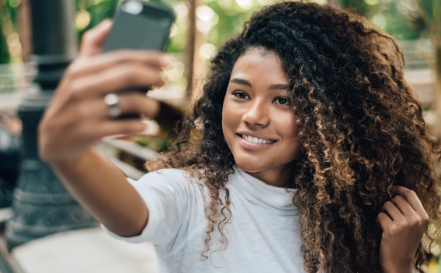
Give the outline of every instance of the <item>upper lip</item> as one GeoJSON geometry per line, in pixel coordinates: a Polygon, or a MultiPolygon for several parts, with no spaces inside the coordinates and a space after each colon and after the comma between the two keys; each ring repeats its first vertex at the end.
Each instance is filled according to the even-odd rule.
{"type": "Polygon", "coordinates": [[[257,133],[245,131],[241,131],[237,132],[237,135],[245,135],[254,137],[265,140],[270,141],[277,141],[273,139],[272,139],[257,133]]]}

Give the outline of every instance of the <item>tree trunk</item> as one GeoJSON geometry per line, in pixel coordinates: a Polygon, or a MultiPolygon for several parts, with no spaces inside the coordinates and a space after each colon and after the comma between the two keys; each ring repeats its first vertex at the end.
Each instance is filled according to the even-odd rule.
{"type": "Polygon", "coordinates": [[[185,76],[187,83],[186,97],[187,101],[190,101],[192,96],[193,82],[194,71],[193,69],[195,58],[195,45],[197,30],[196,26],[197,20],[196,16],[197,0],[189,0],[188,25],[188,31],[187,40],[184,52],[185,52],[184,62],[185,64],[185,76]]]}
{"type": "Polygon", "coordinates": [[[187,89],[186,98],[188,102],[192,103],[201,94],[196,90],[200,90],[201,79],[204,75],[204,61],[199,54],[199,50],[205,39],[203,35],[197,28],[197,21],[196,10],[200,4],[200,0],[191,0],[187,3],[189,3],[188,24],[189,24],[188,31],[188,38],[185,50],[185,77],[187,81],[187,89]]]}
{"type": "Polygon", "coordinates": [[[17,27],[20,38],[21,45],[22,51],[22,56],[23,62],[29,62],[31,57],[32,51],[32,35],[30,17],[29,0],[22,0],[18,12],[18,20],[17,27]]]}
{"type": "MultiPolygon", "coordinates": [[[[441,46],[440,39],[438,39],[438,44],[435,44],[435,61],[434,68],[435,86],[435,99],[434,99],[432,107],[433,107],[437,117],[435,125],[432,130],[434,135],[440,140],[441,140],[441,89],[441,46]]],[[[435,39],[433,39],[434,41],[435,43],[435,39]]]]}

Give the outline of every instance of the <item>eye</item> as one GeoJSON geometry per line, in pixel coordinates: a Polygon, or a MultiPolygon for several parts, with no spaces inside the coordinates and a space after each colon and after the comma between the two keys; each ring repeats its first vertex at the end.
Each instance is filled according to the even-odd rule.
{"type": "Polygon", "coordinates": [[[276,104],[283,105],[290,105],[291,101],[289,98],[285,97],[278,97],[277,98],[276,97],[274,101],[276,104]]]}
{"type": "Polygon", "coordinates": [[[231,93],[233,94],[232,95],[238,98],[243,99],[249,99],[249,97],[245,92],[241,91],[235,91],[231,93]]]}

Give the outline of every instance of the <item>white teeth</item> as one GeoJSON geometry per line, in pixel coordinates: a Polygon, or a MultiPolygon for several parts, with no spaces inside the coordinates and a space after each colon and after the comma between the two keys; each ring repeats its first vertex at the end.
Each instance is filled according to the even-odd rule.
{"type": "Polygon", "coordinates": [[[262,139],[255,137],[244,135],[242,135],[242,138],[246,140],[247,142],[259,144],[268,144],[273,142],[271,141],[270,141],[262,139]]]}

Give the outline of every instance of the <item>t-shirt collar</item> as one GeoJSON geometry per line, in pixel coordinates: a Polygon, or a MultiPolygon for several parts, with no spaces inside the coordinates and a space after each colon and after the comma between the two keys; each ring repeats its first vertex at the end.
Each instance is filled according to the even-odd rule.
{"type": "Polygon", "coordinates": [[[261,204],[269,206],[279,210],[288,211],[292,212],[297,213],[297,209],[292,203],[292,197],[295,190],[272,186],[252,176],[238,167],[234,165],[234,172],[233,176],[237,175],[238,179],[234,179],[234,185],[241,191],[245,198],[252,202],[258,202],[261,204]]]}

